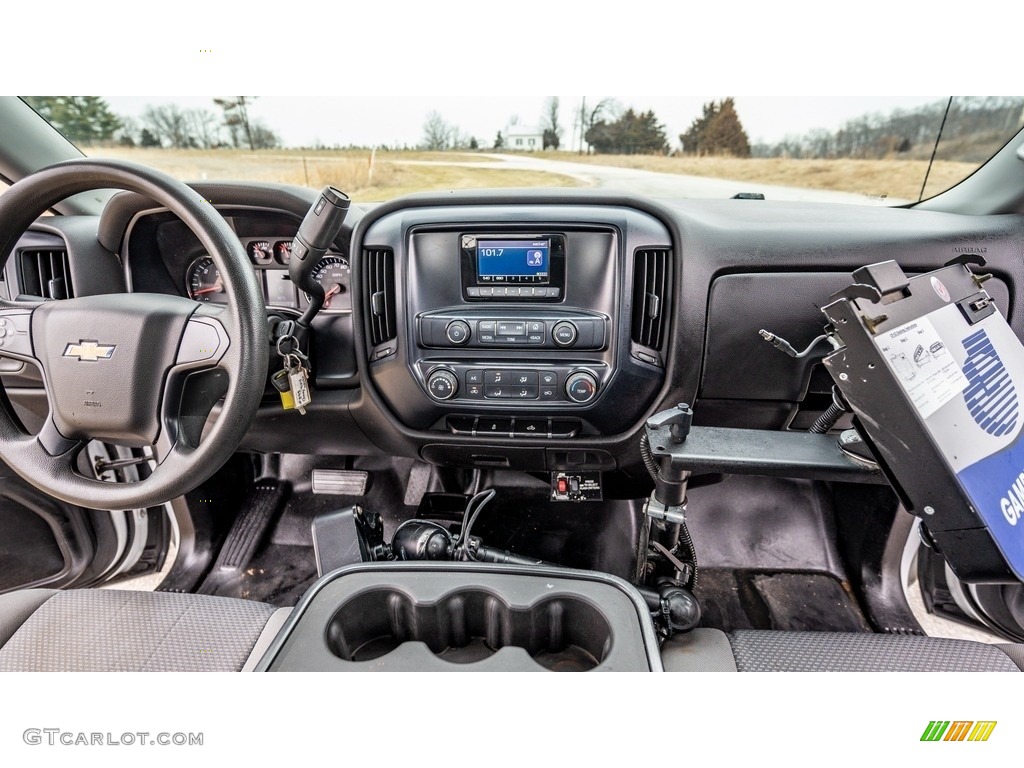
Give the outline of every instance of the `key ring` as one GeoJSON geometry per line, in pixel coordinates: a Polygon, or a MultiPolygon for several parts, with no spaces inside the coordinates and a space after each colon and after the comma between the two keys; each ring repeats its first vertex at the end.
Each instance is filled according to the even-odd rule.
{"type": "Polygon", "coordinates": [[[291,335],[286,335],[278,338],[276,342],[276,351],[283,360],[293,353],[298,348],[297,339],[291,335]],[[287,348],[283,348],[286,341],[287,343],[287,348]]]}

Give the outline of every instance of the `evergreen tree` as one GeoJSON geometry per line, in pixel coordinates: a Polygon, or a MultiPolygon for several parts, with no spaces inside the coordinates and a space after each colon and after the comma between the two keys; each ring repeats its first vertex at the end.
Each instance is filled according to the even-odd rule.
{"type": "Polygon", "coordinates": [[[586,131],[585,139],[597,153],[614,154],[664,154],[668,149],[664,129],[653,112],[638,113],[629,108],[615,121],[600,120],[596,122],[586,131]]]}
{"type": "Polygon", "coordinates": [[[25,101],[71,142],[87,144],[111,140],[116,132],[121,126],[121,120],[111,112],[108,105],[102,98],[95,96],[47,96],[45,97],[25,97],[25,101]]]}
{"type": "Polygon", "coordinates": [[[748,137],[742,126],[735,108],[734,99],[730,97],[718,103],[712,101],[704,105],[702,115],[694,120],[687,132],[679,136],[684,153],[703,156],[707,155],[749,157],[751,150],[748,137]]]}

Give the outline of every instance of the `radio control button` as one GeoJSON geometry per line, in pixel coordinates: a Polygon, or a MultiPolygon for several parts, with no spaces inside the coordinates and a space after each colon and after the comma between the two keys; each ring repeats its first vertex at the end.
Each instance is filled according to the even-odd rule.
{"type": "Polygon", "coordinates": [[[525,321],[498,321],[496,325],[496,334],[499,336],[525,336],[527,332],[525,321]]]}
{"type": "Polygon", "coordinates": [[[552,338],[555,344],[561,347],[567,347],[571,346],[576,342],[578,334],[576,326],[572,323],[568,321],[561,321],[556,324],[552,331],[552,338]]]}
{"type": "Polygon", "coordinates": [[[532,334],[541,333],[541,334],[545,333],[546,329],[544,321],[527,321],[527,333],[532,334]]]}
{"type": "Polygon", "coordinates": [[[446,331],[446,337],[450,343],[457,346],[461,346],[469,342],[470,336],[470,326],[465,321],[459,320],[455,320],[448,324],[446,331]]]}

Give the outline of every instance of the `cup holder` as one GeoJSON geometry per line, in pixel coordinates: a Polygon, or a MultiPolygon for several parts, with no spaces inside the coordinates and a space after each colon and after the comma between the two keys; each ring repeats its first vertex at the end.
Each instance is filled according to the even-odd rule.
{"type": "Polygon", "coordinates": [[[430,603],[422,603],[395,587],[366,590],[344,602],[333,615],[327,627],[326,640],[331,653],[345,661],[362,662],[381,658],[408,641],[423,642],[439,659],[458,664],[468,664],[484,660],[505,647],[522,647],[540,666],[553,671],[585,671],[595,668],[607,657],[611,644],[611,632],[608,620],[596,607],[586,600],[570,595],[547,597],[527,607],[512,608],[500,598],[485,590],[461,590],[430,603]]]}

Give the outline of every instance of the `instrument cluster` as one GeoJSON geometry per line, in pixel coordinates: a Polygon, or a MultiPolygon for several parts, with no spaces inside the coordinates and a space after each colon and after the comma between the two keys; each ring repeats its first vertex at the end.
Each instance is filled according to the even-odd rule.
{"type": "MultiPolygon", "coordinates": [[[[292,243],[291,238],[243,238],[242,243],[263,289],[267,306],[301,311],[309,304],[309,296],[296,288],[289,278],[288,272],[292,243]]],[[[329,251],[316,265],[314,277],[324,288],[325,300],[322,312],[351,312],[351,272],[348,257],[329,251]]],[[[229,301],[220,272],[210,257],[203,253],[188,264],[184,280],[184,286],[188,296],[195,301],[224,304],[229,301]]]]}

